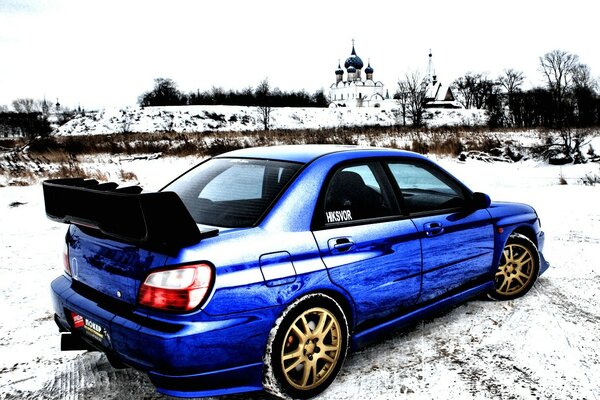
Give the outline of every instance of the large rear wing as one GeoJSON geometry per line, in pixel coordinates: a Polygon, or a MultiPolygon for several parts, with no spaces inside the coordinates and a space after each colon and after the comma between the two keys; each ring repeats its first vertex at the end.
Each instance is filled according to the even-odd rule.
{"type": "Polygon", "coordinates": [[[78,225],[99,230],[102,234],[118,240],[159,251],[171,253],[198,242],[203,238],[218,234],[218,229],[202,232],[177,194],[173,192],[162,192],[142,193],[142,187],[134,186],[118,188],[118,184],[112,182],[99,183],[95,180],[85,180],[81,178],[48,180],[43,182],[43,188],[46,213],[49,219],[59,222],[78,225]]]}

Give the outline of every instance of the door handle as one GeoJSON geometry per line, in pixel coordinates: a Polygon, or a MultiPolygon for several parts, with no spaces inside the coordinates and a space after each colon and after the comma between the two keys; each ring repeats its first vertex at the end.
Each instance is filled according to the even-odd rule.
{"type": "Polygon", "coordinates": [[[423,226],[426,236],[430,237],[442,234],[444,231],[443,225],[439,222],[428,222],[423,225],[423,226]]]}
{"type": "Polygon", "coordinates": [[[351,238],[345,237],[339,238],[333,238],[328,241],[329,248],[332,253],[341,253],[346,252],[354,248],[355,244],[351,238]]]}

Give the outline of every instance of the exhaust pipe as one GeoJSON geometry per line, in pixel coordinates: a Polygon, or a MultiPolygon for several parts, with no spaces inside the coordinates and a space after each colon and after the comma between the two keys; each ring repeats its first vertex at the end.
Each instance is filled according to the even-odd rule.
{"type": "Polygon", "coordinates": [[[61,333],[61,351],[79,351],[83,350],[92,351],[97,351],[99,350],[89,344],[79,336],[71,333],[61,333]]]}
{"type": "MultiPolygon", "coordinates": [[[[91,345],[84,340],[78,335],[70,333],[61,333],[61,351],[102,351],[97,348],[91,345]]],[[[111,366],[116,369],[124,369],[129,368],[126,364],[122,363],[114,354],[108,352],[104,352],[111,366]]]]}

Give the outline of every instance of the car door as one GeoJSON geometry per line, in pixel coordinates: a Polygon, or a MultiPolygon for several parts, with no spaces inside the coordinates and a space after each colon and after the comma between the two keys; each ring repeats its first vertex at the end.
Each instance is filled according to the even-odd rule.
{"type": "Polygon", "coordinates": [[[332,281],[344,289],[355,301],[358,324],[368,320],[384,318],[400,309],[414,304],[419,296],[421,281],[421,252],[417,229],[410,219],[402,217],[392,190],[381,165],[376,162],[361,162],[337,168],[325,185],[315,215],[315,228],[313,232],[321,255],[332,281]]]}
{"type": "Polygon", "coordinates": [[[419,233],[423,257],[423,276],[421,294],[418,302],[425,302],[476,283],[484,279],[488,279],[492,263],[494,246],[494,237],[493,226],[490,215],[486,209],[475,209],[469,206],[470,192],[452,177],[439,168],[429,163],[416,160],[406,160],[386,163],[390,172],[401,193],[403,207],[407,210],[419,233]]]}

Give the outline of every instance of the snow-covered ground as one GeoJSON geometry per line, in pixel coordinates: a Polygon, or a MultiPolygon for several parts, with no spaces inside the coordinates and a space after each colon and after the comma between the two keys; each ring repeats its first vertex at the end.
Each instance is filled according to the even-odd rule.
{"type": "MultiPolygon", "coordinates": [[[[500,302],[473,300],[442,315],[419,323],[378,343],[349,356],[338,378],[320,399],[533,399],[600,399],[600,188],[577,183],[587,173],[600,175],[598,164],[556,167],[532,161],[509,164],[469,160],[465,163],[443,158],[439,162],[474,190],[486,192],[494,199],[529,203],[538,210],[546,236],[545,254],[552,266],[525,297],[514,301],[500,302]],[[565,177],[568,185],[559,185],[559,176],[565,177]]],[[[161,398],[144,375],[133,370],[114,370],[100,353],[60,353],[58,331],[53,321],[48,284],[62,269],[59,257],[66,226],[45,219],[41,186],[0,187],[0,399],[86,399],[161,398]]],[[[134,172],[145,187],[156,189],[198,161],[191,158],[167,159],[121,161],[121,168],[134,172]]],[[[263,393],[228,398],[265,399],[263,393]]]]}
{"type": "MultiPolygon", "coordinates": [[[[256,107],[228,106],[173,106],[169,107],[134,107],[122,109],[108,109],[76,117],[58,128],[55,133],[57,136],[73,135],[125,133],[172,132],[254,131],[263,129],[259,111],[256,107]]],[[[387,108],[273,108],[270,120],[271,129],[313,129],[358,126],[391,126],[401,123],[398,116],[398,110],[387,108]]],[[[483,110],[469,110],[459,109],[455,110],[438,109],[427,110],[424,119],[428,126],[477,125],[485,125],[487,118],[483,110]]]]}

